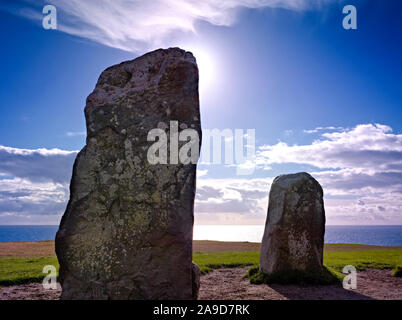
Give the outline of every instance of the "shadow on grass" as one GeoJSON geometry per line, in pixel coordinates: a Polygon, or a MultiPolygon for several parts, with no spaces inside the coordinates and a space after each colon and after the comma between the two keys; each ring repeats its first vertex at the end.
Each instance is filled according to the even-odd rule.
{"type": "Polygon", "coordinates": [[[402,265],[398,266],[397,265],[393,271],[393,276],[398,277],[402,277],[402,265]]]}
{"type": "Polygon", "coordinates": [[[17,279],[4,280],[0,280],[0,286],[5,286],[20,285],[30,283],[40,283],[43,281],[44,277],[45,276],[40,276],[42,277],[33,277],[17,279]]]}

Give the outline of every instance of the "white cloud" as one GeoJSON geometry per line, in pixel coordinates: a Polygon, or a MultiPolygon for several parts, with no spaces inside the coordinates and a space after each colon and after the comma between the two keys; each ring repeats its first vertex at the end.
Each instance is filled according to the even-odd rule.
{"type": "Polygon", "coordinates": [[[207,175],[208,174],[208,170],[207,169],[203,170],[199,170],[201,169],[197,170],[197,177],[202,177],[207,175]]]}
{"type": "Polygon", "coordinates": [[[343,131],[327,133],[322,134],[322,138],[308,145],[291,145],[281,142],[275,145],[270,145],[262,146],[257,153],[257,164],[262,165],[262,164],[269,165],[277,163],[294,163],[311,165],[321,169],[328,168],[336,169],[343,168],[361,168],[367,170],[365,172],[402,170],[402,134],[393,134],[391,128],[387,126],[379,124],[361,124],[352,129],[347,129],[343,131]]]}
{"type": "Polygon", "coordinates": [[[195,204],[195,220],[200,224],[220,223],[239,224],[257,224],[265,222],[268,199],[268,193],[272,178],[266,178],[262,179],[197,179],[197,190],[195,204]]]}
{"type": "Polygon", "coordinates": [[[334,170],[329,170],[317,172],[311,172],[314,177],[323,185],[326,194],[332,196],[349,195],[358,196],[362,194],[371,195],[382,193],[402,193],[402,171],[392,171],[388,172],[378,171],[368,171],[356,168],[348,168],[350,169],[334,170]]]}
{"type": "MultiPolygon", "coordinates": [[[[259,147],[256,158],[257,167],[269,170],[275,164],[285,165],[289,163],[299,165],[309,165],[316,168],[310,172],[320,183],[324,188],[327,219],[328,224],[389,224],[402,223],[402,135],[393,133],[391,127],[380,124],[362,124],[350,129],[344,129],[340,127],[322,127],[318,129],[323,132],[320,139],[306,145],[291,145],[281,142],[275,145],[268,145],[259,147]]],[[[252,217],[261,221],[265,218],[270,181],[270,178],[265,180],[253,179],[240,179],[208,180],[200,179],[197,183],[197,188],[196,212],[199,220],[208,219],[214,219],[213,213],[221,216],[223,220],[249,221],[248,217],[252,217]],[[238,192],[237,197],[231,198],[227,197],[227,190],[234,190],[238,192]],[[261,186],[261,180],[266,182],[261,186]]]]}
{"type": "Polygon", "coordinates": [[[79,132],[74,132],[68,131],[70,132],[66,132],[66,136],[69,137],[84,136],[87,134],[85,131],[79,132]]]}
{"type": "MultiPolygon", "coordinates": [[[[195,219],[198,224],[261,224],[265,223],[268,204],[268,195],[273,178],[263,179],[198,179],[197,184],[197,194],[195,202],[195,219]]],[[[356,189],[352,192],[346,191],[342,185],[337,188],[331,185],[331,177],[313,173],[314,177],[323,185],[325,193],[325,207],[327,224],[402,224],[402,209],[401,192],[390,192],[392,185],[389,190],[384,184],[384,189],[377,189],[364,187],[356,189]]],[[[343,181],[347,184],[354,180],[345,176],[343,181]]]]}
{"type": "Polygon", "coordinates": [[[68,197],[68,185],[64,184],[49,182],[33,182],[26,179],[17,178],[0,180],[0,217],[18,215],[32,216],[41,215],[61,215],[65,208],[68,197]]]}
{"type": "Polygon", "coordinates": [[[5,175],[27,179],[31,181],[51,181],[57,183],[66,183],[70,181],[73,163],[77,153],[77,151],[68,151],[57,149],[44,149],[44,148],[32,150],[7,147],[0,145],[0,173],[5,175]]]}
{"type": "Polygon", "coordinates": [[[57,224],[61,216],[65,209],[69,194],[69,183],[71,176],[73,163],[77,153],[76,151],[68,151],[57,149],[23,149],[0,146],[0,223],[33,224],[39,223],[44,224],[52,223],[57,224]]]}
{"type": "Polygon", "coordinates": [[[303,132],[308,133],[318,133],[320,131],[337,130],[344,130],[347,128],[341,127],[327,126],[329,127],[317,127],[314,129],[307,130],[303,130],[303,132]]]}
{"type": "MultiPolygon", "coordinates": [[[[84,0],[53,0],[52,4],[58,8],[58,29],[63,32],[95,41],[105,45],[129,51],[140,52],[161,46],[172,45],[171,40],[180,33],[197,33],[197,21],[204,21],[219,26],[230,26],[235,22],[238,10],[242,8],[282,8],[292,10],[303,10],[315,8],[332,0],[201,0],[84,0]]],[[[24,7],[17,13],[38,20],[42,19],[37,12],[41,12],[38,7],[34,9],[24,7]]],[[[26,0],[25,2],[32,6],[38,5],[37,1],[26,0]]]]}
{"type": "Polygon", "coordinates": [[[294,131],[293,133],[293,130],[285,130],[284,133],[285,136],[289,136],[293,135],[294,131]]]}
{"type": "Polygon", "coordinates": [[[326,198],[325,203],[327,222],[329,224],[402,224],[402,216],[401,214],[402,206],[400,198],[400,194],[393,194],[381,193],[374,195],[365,195],[363,192],[362,199],[357,200],[352,198],[326,198]]]}

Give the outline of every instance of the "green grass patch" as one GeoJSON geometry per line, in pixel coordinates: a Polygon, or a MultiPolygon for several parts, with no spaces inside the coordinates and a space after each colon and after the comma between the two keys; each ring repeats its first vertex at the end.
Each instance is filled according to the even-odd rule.
{"type": "Polygon", "coordinates": [[[42,273],[44,266],[49,265],[54,265],[58,270],[58,263],[56,257],[40,257],[36,258],[31,258],[27,259],[21,258],[0,258],[0,285],[11,285],[27,283],[32,282],[41,282],[46,275],[47,274],[42,273]]]}
{"type": "Polygon", "coordinates": [[[197,252],[193,256],[193,260],[200,268],[202,274],[209,272],[214,269],[225,267],[227,268],[247,266],[255,264],[259,262],[259,252],[234,252],[212,253],[210,254],[197,252]]]}
{"type": "Polygon", "coordinates": [[[402,262],[402,249],[370,250],[342,251],[324,252],[324,264],[328,267],[332,268],[339,272],[342,272],[343,267],[347,265],[353,265],[358,270],[363,270],[371,268],[380,269],[392,269],[401,264],[402,262]]]}
{"type": "Polygon", "coordinates": [[[393,271],[393,275],[396,277],[402,277],[402,265],[398,265],[400,266],[396,266],[393,271]]]}

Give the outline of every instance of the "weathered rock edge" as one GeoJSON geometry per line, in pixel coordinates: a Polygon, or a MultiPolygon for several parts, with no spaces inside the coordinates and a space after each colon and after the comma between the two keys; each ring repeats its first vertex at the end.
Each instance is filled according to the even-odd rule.
{"type": "Polygon", "coordinates": [[[87,130],[86,146],[79,152],[74,164],[70,188],[70,198],[56,237],[56,251],[60,266],[60,281],[62,285],[62,299],[193,299],[197,294],[192,290],[200,287],[195,282],[197,274],[192,264],[193,209],[195,192],[196,164],[180,165],[150,165],[147,160],[147,150],[152,143],[147,141],[147,135],[150,129],[168,127],[169,121],[174,120],[183,126],[197,130],[201,141],[201,131],[198,89],[198,69],[193,55],[178,48],[156,50],[131,61],[124,62],[106,69],[101,75],[93,92],[88,96],[85,111],[87,130]]]}

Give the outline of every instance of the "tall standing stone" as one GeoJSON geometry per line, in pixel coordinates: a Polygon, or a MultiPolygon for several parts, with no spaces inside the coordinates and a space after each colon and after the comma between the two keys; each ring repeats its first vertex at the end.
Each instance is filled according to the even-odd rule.
{"type": "MultiPolygon", "coordinates": [[[[150,164],[147,158],[147,151],[154,142],[147,141],[148,131],[158,127],[166,131],[169,137],[169,121],[177,121],[180,128],[193,128],[201,136],[198,88],[198,68],[193,55],[178,48],[156,50],[131,61],[124,62],[106,69],[101,75],[93,92],[88,96],[85,111],[87,130],[86,146],[77,154],[70,187],[70,199],[56,237],[56,251],[60,266],[60,281],[62,285],[62,299],[192,299],[194,288],[192,258],[193,208],[195,192],[196,164],[150,164]]],[[[174,141],[168,141],[168,150],[174,141]]],[[[185,143],[179,141],[179,147],[185,143]]]]}
{"type": "Polygon", "coordinates": [[[268,211],[260,258],[260,268],[265,274],[272,275],[290,274],[294,272],[311,277],[320,275],[323,265],[323,254],[325,223],[325,215],[323,199],[323,190],[319,183],[308,173],[298,173],[296,174],[280,175],[274,179],[270,190],[268,211]]]}

